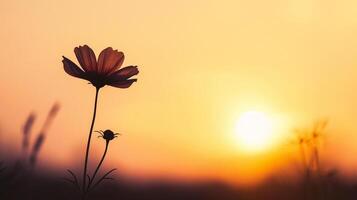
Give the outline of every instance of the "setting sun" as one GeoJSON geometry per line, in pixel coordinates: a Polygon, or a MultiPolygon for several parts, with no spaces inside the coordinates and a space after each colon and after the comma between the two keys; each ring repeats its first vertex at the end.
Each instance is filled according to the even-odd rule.
{"type": "Polygon", "coordinates": [[[265,113],[256,111],[249,111],[242,114],[236,124],[236,131],[237,139],[242,149],[248,152],[258,152],[267,149],[271,145],[273,138],[273,120],[266,115],[265,113]]]}

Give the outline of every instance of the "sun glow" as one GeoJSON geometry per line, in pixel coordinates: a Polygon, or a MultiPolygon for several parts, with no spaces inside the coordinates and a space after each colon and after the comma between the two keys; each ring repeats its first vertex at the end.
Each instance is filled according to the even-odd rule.
{"type": "Polygon", "coordinates": [[[265,113],[256,111],[249,111],[242,114],[236,124],[236,136],[242,150],[249,152],[254,152],[252,153],[260,152],[269,148],[274,141],[274,120],[270,117],[268,117],[265,113]]]}

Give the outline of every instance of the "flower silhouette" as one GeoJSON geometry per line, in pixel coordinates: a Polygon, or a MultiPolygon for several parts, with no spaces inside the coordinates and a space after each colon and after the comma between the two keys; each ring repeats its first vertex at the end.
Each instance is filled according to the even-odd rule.
{"type": "MultiPolygon", "coordinates": [[[[103,50],[99,55],[98,61],[92,49],[88,45],[75,47],[74,51],[81,68],[76,64],[67,58],[63,56],[63,60],[62,60],[65,72],[72,76],[83,79],[88,80],[96,89],[93,112],[93,116],[89,131],[85,154],[81,193],[83,200],[86,199],[88,193],[92,187],[92,182],[100,167],[104,159],[110,141],[116,137],[116,134],[109,130],[103,131],[103,137],[106,141],[106,145],[105,152],[91,180],[87,172],[91,139],[96,117],[99,90],[106,85],[108,85],[119,88],[127,88],[131,86],[133,82],[137,82],[137,79],[130,79],[139,73],[137,66],[128,66],[121,69],[124,59],[124,54],[109,47],[103,50]],[[89,180],[87,185],[87,179],[89,180]]],[[[75,175],[72,171],[67,170],[74,179],[72,182],[79,188],[81,188],[75,175]]],[[[109,179],[106,177],[116,169],[112,169],[103,176],[93,187],[97,185],[105,179],[109,179]]]]}
{"type": "Polygon", "coordinates": [[[129,79],[133,76],[139,73],[137,66],[129,66],[121,68],[124,60],[124,56],[123,52],[119,52],[118,50],[114,50],[110,47],[103,50],[99,55],[98,60],[96,60],[96,57],[92,49],[89,46],[85,45],[83,46],[75,47],[74,51],[81,68],[76,64],[67,58],[63,56],[63,63],[65,72],[72,76],[90,81],[90,83],[98,89],[107,85],[119,88],[127,88],[131,86],[138,79],[129,79]]]}

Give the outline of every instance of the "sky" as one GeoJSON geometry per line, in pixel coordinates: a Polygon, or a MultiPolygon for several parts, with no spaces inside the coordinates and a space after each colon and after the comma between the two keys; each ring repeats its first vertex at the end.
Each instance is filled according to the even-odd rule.
{"type": "MultiPolygon", "coordinates": [[[[357,67],[357,15],[355,9],[357,2],[344,0],[338,1],[326,0],[252,1],[228,0],[212,1],[194,0],[166,1],[162,0],[142,1],[137,0],[125,1],[68,1],[22,1],[0,1],[1,30],[0,35],[0,89],[1,93],[0,116],[0,143],[6,144],[0,150],[19,149],[21,140],[21,127],[31,111],[38,115],[34,132],[39,131],[47,113],[54,102],[61,103],[61,109],[50,130],[45,144],[41,152],[42,165],[48,165],[60,169],[66,169],[81,163],[91,118],[95,89],[85,81],[68,76],[63,70],[61,60],[63,55],[76,62],[73,48],[87,43],[98,55],[102,49],[110,46],[125,53],[124,65],[139,65],[138,82],[128,89],[105,88],[100,92],[99,107],[95,130],[111,129],[123,134],[110,145],[106,166],[118,166],[123,173],[140,178],[165,177],[181,179],[218,179],[230,182],[244,183],[255,182],[290,164],[292,152],[286,143],[294,127],[308,127],[317,119],[329,119],[324,152],[331,167],[337,167],[347,173],[354,174],[357,164],[353,156],[357,154],[356,144],[357,139],[355,122],[357,114],[357,67]],[[276,131],[278,137],[267,151],[252,154],[242,151],[236,138],[235,127],[240,114],[252,110],[263,112],[279,120],[276,131]]],[[[94,137],[92,155],[99,157],[104,147],[104,142],[94,137]]]]}

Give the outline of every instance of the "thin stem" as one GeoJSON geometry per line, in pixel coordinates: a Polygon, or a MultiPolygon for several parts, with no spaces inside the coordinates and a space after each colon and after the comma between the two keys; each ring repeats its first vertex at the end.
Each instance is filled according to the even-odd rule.
{"type": "Polygon", "coordinates": [[[303,143],[299,143],[299,148],[302,161],[303,169],[303,170],[305,174],[308,169],[308,167],[306,163],[306,157],[305,152],[304,145],[303,143]]]}
{"type": "Polygon", "coordinates": [[[315,161],[315,165],[318,175],[320,175],[320,168],[319,155],[318,151],[319,151],[316,142],[314,145],[314,153],[315,161]]]}
{"type": "Polygon", "coordinates": [[[309,177],[309,168],[307,164],[306,163],[306,158],[304,144],[300,142],[299,144],[299,148],[302,160],[303,166],[303,175],[304,173],[303,180],[303,199],[306,200],[307,198],[307,185],[309,177]]]}
{"type": "Polygon", "coordinates": [[[95,99],[94,107],[93,116],[90,129],[87,143],[85,159],[83,175],[82,195],[82,199],[85,199],[86,184],[86,180],[87,168],[89,153],[91,138],[93,130],[93,128],[96,116],[97,104],[98,98],[99,88],[96,88],[96,92],[95,99]]]}
{"type": "Polygon", "coordinates": [[[87,192],[90,188],[90,187],[94,180],[96,175],[98,172],[105,158],[109,144],[109,140],[106,140],[106,144],[104,152],[102,157],[92,177],[90,180],[89,184],[88,185],[87,192]]]}

